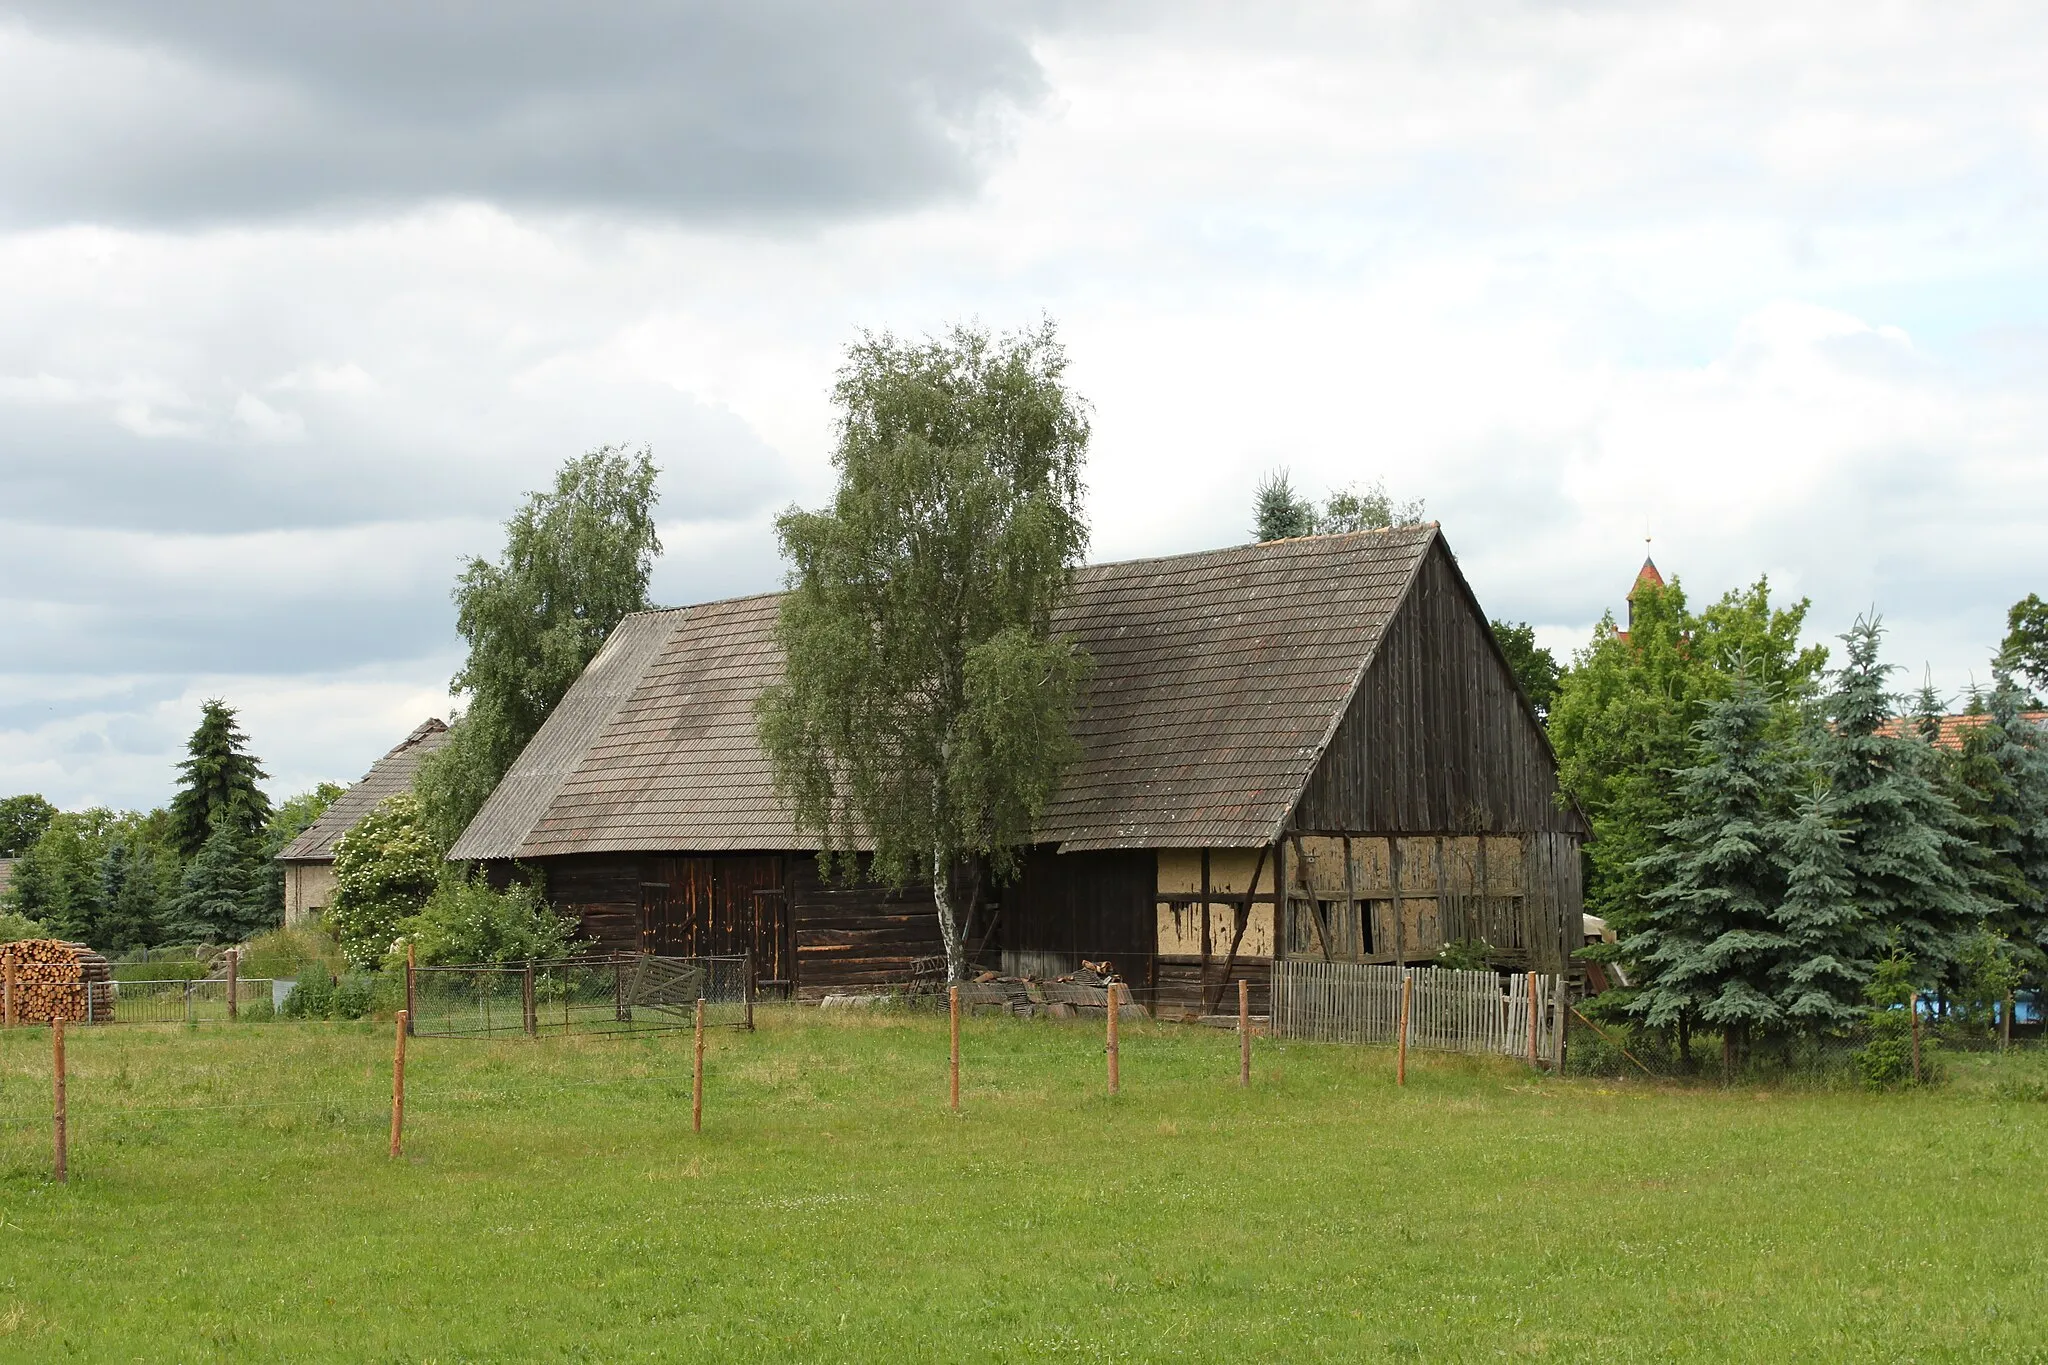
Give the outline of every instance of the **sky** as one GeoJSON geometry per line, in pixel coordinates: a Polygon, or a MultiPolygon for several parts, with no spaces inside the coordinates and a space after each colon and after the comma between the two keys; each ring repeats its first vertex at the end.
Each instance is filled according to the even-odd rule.
{"type": "Polygon", "coordinates": [[[1190,551],[1247,540],[1253,487],[1281,466],[1310,494],[1376,478],[1438,519],[1484,607],[1567,656],[1624,594],[1646,550],[1701,603],[1768,574],[1775,598],[1809,598],[1815,640],[1880,611],[1901,685],[1984,683],[2008,605],[2048,581],[2048,10],[2024,3],[1118,3],[765,0],[683,3],[385,0],[315,7],[240,0],[0,0],[0,794],[37,790],[62,806],[161,804],[204,698],[234,704],[279,796],[359,774],[447,696],[460,653],[448,591],[467,557],[497,553],[503,519],[567,457],[608,442],[649,444],[662,471],[656,601],[673,605],[780,586],[773,514],[829,495],[833,370],[862,329],[918,335],[967,319],[1000,331],[1054,318],[1091,413],[1092,559],[1190,551]]]}

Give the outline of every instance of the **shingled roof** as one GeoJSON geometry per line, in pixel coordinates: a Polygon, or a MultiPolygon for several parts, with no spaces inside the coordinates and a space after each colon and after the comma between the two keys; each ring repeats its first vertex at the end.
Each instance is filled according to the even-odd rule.
{"type": "MultiPolygon", "coordinates": [[[[1068,850],[1131,847],[1252,847],[1272,841],[1302,790],[1438,531],[1433,525],[1245,545],[1194,554],[1083,567],[1055,628],[1074,635],[1095,661],[1074,724],[1080,751],[1040,835],[1068,850]]],[[[632,616],[612,636],[454,847],[451,859],[538,857],[580,852],[798,850],[818,847],[815,838],[798,831],[774,793],[767,759],[755,740],[755,701],[783,667],[774,636],[779,593],[632,616]]]]}
{"type": "Polygon", "coordinates": [[[362,780],[350,787],[327,808],[323,815],[277,854],[278,861],[332,861],[338,841],[387,797],[410,791],[421,759],[447,742],[448,728],[439,718],[428,718],[374,764],[362,780]]]}

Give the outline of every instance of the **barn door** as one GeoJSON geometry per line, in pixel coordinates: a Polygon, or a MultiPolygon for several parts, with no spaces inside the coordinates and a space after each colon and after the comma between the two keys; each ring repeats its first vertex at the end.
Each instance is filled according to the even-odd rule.
{"type": "Polygon", "coordinates": [[[757,984],[775,994],[790,994],[793,989],[793,943],[786,896],[781,887],[755,889],[751,892],[752,912],[752,942],[750,947],[757,984]]]}
{"type": "Polygon", "coordinates": [[[665,943],[670,934],[669,923],[668,887],[666,883],[654,882],[643,882],[640,887],[640,923],[639,948],[642,953],[656,954],[666,952],[665,943]]]}

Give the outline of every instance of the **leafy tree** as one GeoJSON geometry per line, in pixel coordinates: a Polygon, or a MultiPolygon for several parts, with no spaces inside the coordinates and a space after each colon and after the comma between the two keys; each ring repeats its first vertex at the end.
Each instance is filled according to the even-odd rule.
{"type": "Polygon", "coordinates": [[[1080,476],[1089,432],[1085,404],[1064,384],[1066,357],[1050,324],[997,340],[971,326],[917,343],[869,334],[851,348],[836,383],[839,486],[827,511],[785,511],[776,526],[791,569],[777,632],[787,660],[785,680],[762,696],[758,733],[798,824],[820,835],[827,854],[871,845],[873,874],[896,885],[929,875],[952,979],[961,979],[979,898],[970,891],[961,915],[958,888],[984,859],[999,878],[1013,869],[1016,847],[1028,843],[1074,748],[1068,726],[1086,659],[1070,640],[1052,634],[1052,619],[1087,543],[1080,476]]]}
{"type": "Polygon", "coordinates": [[[400,794],[384,800],[337,843],[335,863],[336,887],[323,921],[351,963],[364,969],[380,963],[391,948],[401,921],[421,911],[442,873],[441,846],[429,829],[419,800],[411,794],[400,794]]]}
{"type": "Polygon", "coordinates": [[[1648,908],[1645,860],[1662,846],[1662,829],[1678,816],[1675,773],[1691,764],[1692,735],[1710,703],[1732,694],[1734,659],[1740,657],[1757,689],[1770,698],[1772,734],[1787,738],[1801,726],[1800,702],[1813,694],[1826,650],[1797,644],[1809,604],[1803,600],[1781,609],[1771,606],[1767,578],[1744,590],[1729,593],[1701,614],[1691,613],[1681,582],[1666,584],[1640,583],[1632,599],[1630,627],[1624,633],[1608,614],[1562,677],[1548,717],[1548,732],[1559,757],[1561,780],[1591,821],[1595,837],[1588,847],[1587,907],[1626,934],[1648,908]]]}
{"type": "Polygon", "coordinates": [[[2008,633],[2002,644],[2000,654],[2007,667],[2025,678],[2036,691],[2048,690],[2048,604],[2038,594],[2030,593],[2011,607],[2008,614],[2008,633]]]}
{"type": "Polygon", "coordinates": [[[1860,618],[1843,639],[1848,657],[1824,703],[1826,724],[1816,730],[1814,742],[1847,832],[1845,850],[1854,898],[1877,932],[1889,935],[1901,953],[1914,959],[1934,983],[1953,965],[1965,939],[1981,922],[1988,905],[1971,887],[1963,867],[1970,853],[1959,811],[1940,785],[1935,750],[1923,740],[1885,732],[1895,713],[1886,682],[1895,668],[1880,661],[1882,626],[1876,618],[1860,618]]]}
{"type": "Polygon", "coordinates": [[[269,917],[281,921],[284,913],[285,868],[275,860],[281,851],[322,816],[326,810],[346,790],[340,785],[323,781],[312,789],[289,798],[275,809],[265,827],[260,849],[263,902],[269,917]]]}
{"type": "Polygon", "coordinates": [[[1314,502],[1294,491],[1288,469],[1280,468],[1269,473],[1256,489],[1254,538],[1261,542],[1300,537],[1315,534],[1317,513],[1314,502]]]}
{"type": "Polygon", "coordinates": [[[1624,947],[1645,977],[1629,1008],[1652,1027],[1672,1029],[1685,1039],[1694,1023],[1720,1028],[1729,1064],[1752,1037],[1837,1022],[1848,1016],[1866,968],[1854,957],[1859,935],[1831,811],[1819,793],[1794,804],[1797,761],[1783,739],[1775,737],[1773,707],[1761,688],[1740,674],[1731,695],[1710,703],[1697,730],[1697,761],[1677,774],[1678,816],[1665,827],[1666,845],[1643,860],[1650,908],[1624,947]]]}
{"type": "Polygon", "coordinates": [[[1294,490],[1288,470],[1283,468],[1273,471],[1259,484],[1255,498],[1255,539],[1261,542],[1319,534],[1336,534],[1414,524],[1424,516],[1424,503],[1420,500],[1396,503],[1381,480],[1334,490],[1320,507],[1311,499],[1294,490]]]}
{"type": "Polygon", "coordinates": [[[236,825],[244,844],[253,847],[271,813],[269,799],[256,785],[267,777],[256,758],[246,751],[246,737],[238,725],[234,709],[218,698],[203,703],[201,721],[188,742],[188,758],[179,765],[183,777],[170,805],[173,844],[182,857],[194,857],[212,837],[216,826],[224,820],[236,825]]]}
{"type": "Polygon", "coordinates": [[[57,812],[55,807],[39,794],[26,794],[0,799],[0,858],[14,858],[23,855],[41,836],[57,812]]]}
{"type": "Polygon", "coordinates": [[[179,870],[176,853],[167,846],[170,818],[163,810],[144,814],[94,807],[82,812],[56,812],[40,837],[16,863],[9,899],[18,911],[41,922],[53,933],[111,951],[163,941],[162,908],[176,887],[179,870]]]}
{"type": "Polygon", "coordinates": [[[236,943],[272,924],[265,907],[258,860],[257,836],[230,813],[225,812],[209,838],[185,867],[178,894],[167,907],[170,933],[181,939],[217,944],[236,943]]]}
{"type": "Polygon", "coordinates": [[[1540,720],[1547,718],[1559,687],[1562,670],[1552,652],[1537,645],[1533,627],[1528,624],[1492,620],[1490,625],[1523,693],[1540,720]]]}
{"type": "Polygon", "coordinates": [[[84,940],[97,912],[98,863],[119,824],[117,812],[97,807],[81,812],[56,812],[38,838],[15,863],[9,895],[13,910],[44,923],[55,935],[84,940]]]}
{"type": "Polygon", "coordinates": [[[469,645],[469,657],[450,685],[470,698],[468,708],[453,724],[449,742],[423,762],[415,784],[441,846],[451,845],[623,616],[648,607],[647,588],[654,558],[662,551],[654,517],[656,469],[649,451],[606,446],[565,462],[551,491],[534,493],[506,525],[506,547],[497,563],[472,558],[454,590],[460,632],[469,645]]]}
{"type": "Polygon", "coordinates": [[[1315,514],[1315,531],[1319,534],[1332,534],[1412,525],[1422,521],[1425,514],[1424,501],[1417,499],[1397,504],[1388,492],[1382,479],[1367,485],[1356,484],[1331,492],[1320,511],[1315,514]]]}
{"type": "Polygon", "coordinates": [[[434,964],[496,963],[563,958],[574,952],[578,922],[559,913],[532,884],[515,882],[500,892],[476,877],[443,876],[419,913],[400,922],[401,934],[414,944],[419,962],[434,964]]]}

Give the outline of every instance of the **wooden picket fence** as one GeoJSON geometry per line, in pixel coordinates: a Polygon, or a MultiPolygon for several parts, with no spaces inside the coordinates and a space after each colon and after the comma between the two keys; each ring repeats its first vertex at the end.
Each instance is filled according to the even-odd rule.
{"type": "Polygon", "coordinates": [[[1532,1025],[1535,1031],[1535,1057],[1545,1065],[1560,1066],[1563,1037],[1561,1018],[1566,1009],[1562,977],[1546,974],[1519,974],[1337,962],[1282,960],[1272,965],[1272,1025],[1275,1036],[1320,1041],[1394,1045],[1398,1040],[1403,979],[1411,981],[1408,1046],[1415,1049],[1493,1053],[1529,1058],[1532,1025]]]}

